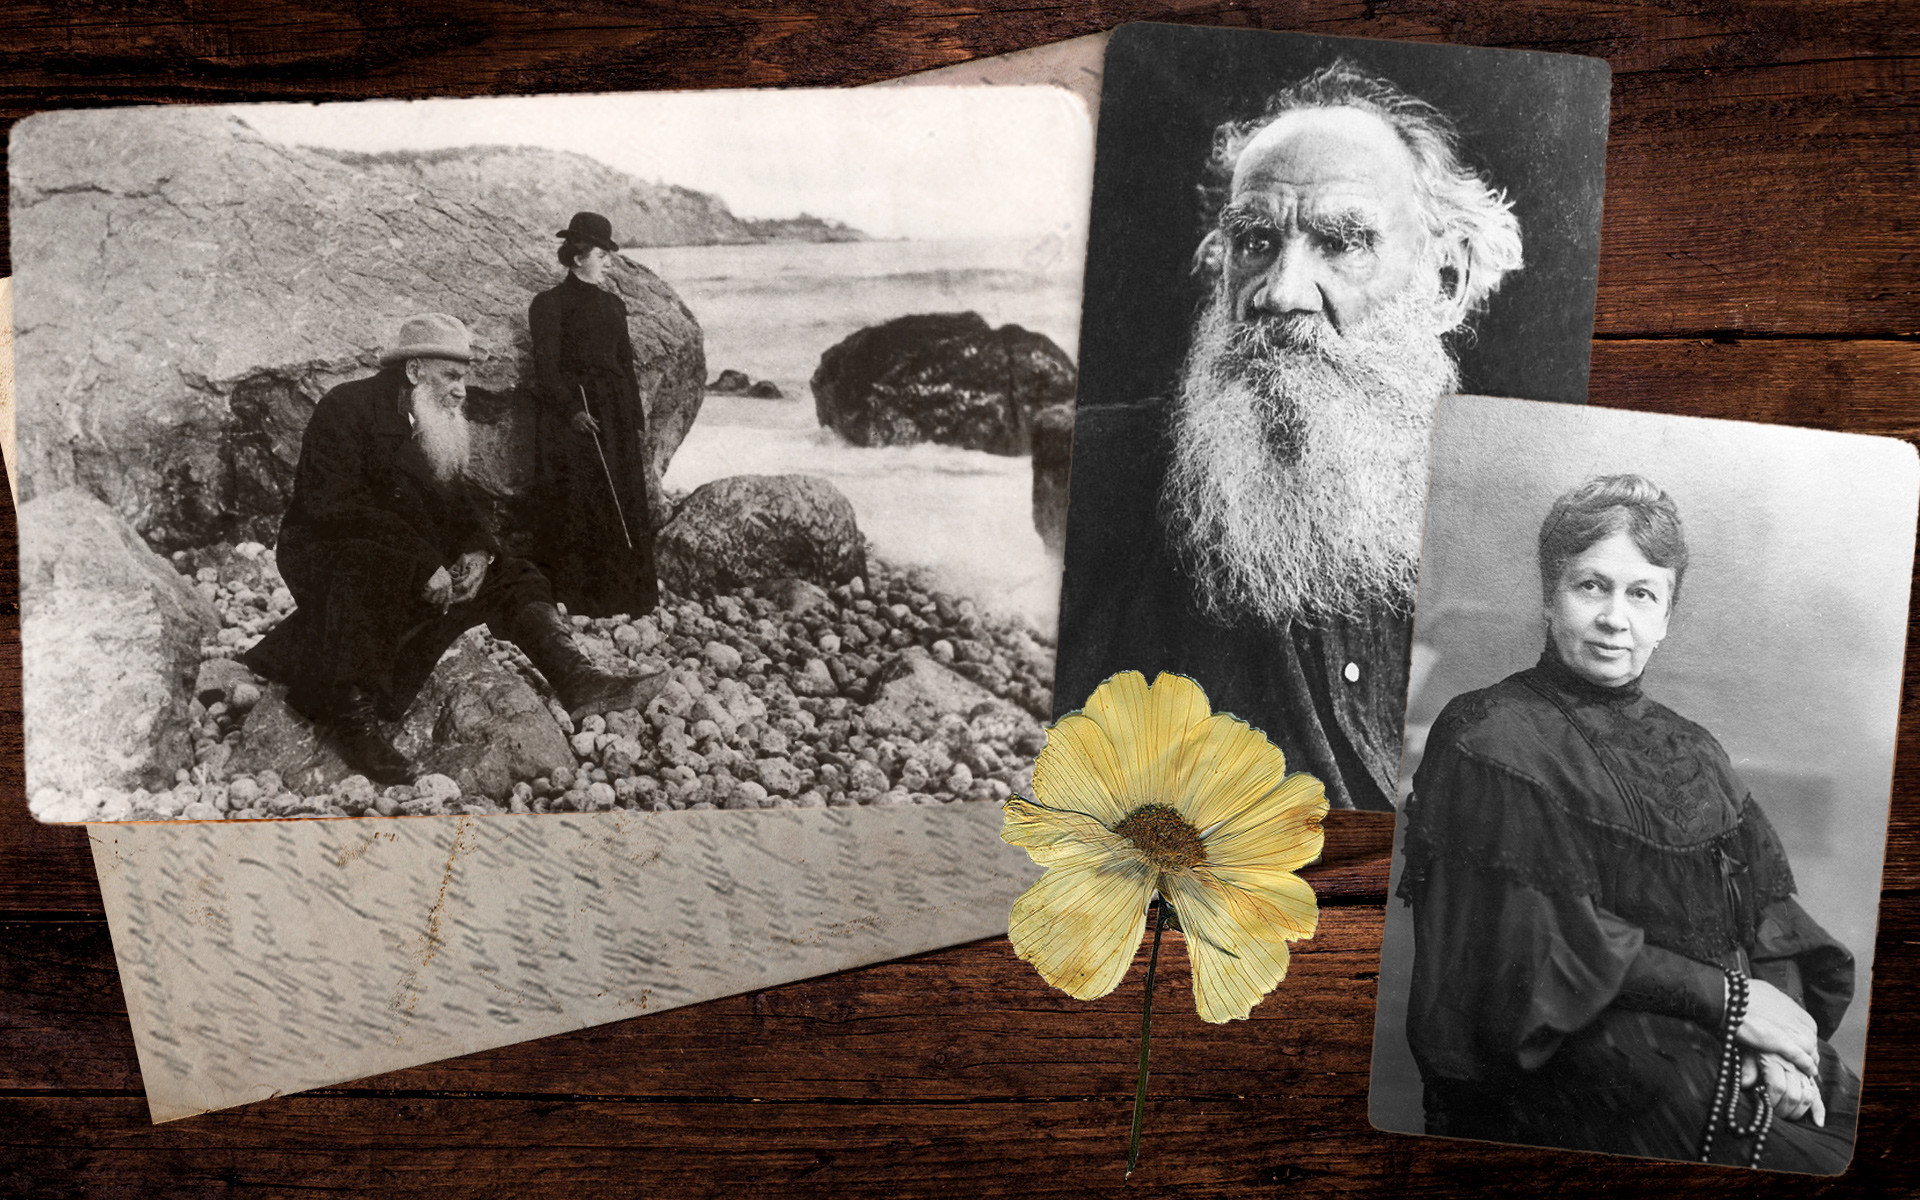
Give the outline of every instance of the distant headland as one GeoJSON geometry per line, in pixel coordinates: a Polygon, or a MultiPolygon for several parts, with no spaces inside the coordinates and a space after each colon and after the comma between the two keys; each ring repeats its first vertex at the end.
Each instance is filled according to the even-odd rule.
{"type": "Polygon", "coordinates": [[[370,153],[313,147],[309,149],[362,170],[435,192],[453,184],[462,196],[487,207],[559,229],[572,212],[585,208],[607,215],[623,247],[643,247],[790,242],[855,242],[871,240],[866,233],[835,220],[802,213],[792,217],[758,219],[736,216],[721,197],[676,185],[645,181],[581,154],[526,146],[478,145],[431,150],[370,153]]]}

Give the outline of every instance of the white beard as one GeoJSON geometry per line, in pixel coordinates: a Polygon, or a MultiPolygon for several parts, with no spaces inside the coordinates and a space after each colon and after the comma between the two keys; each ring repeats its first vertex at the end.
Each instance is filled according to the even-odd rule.
{"type": "Polygon", "coordinates": [[[417,384],[412,397],[412,413],[415,424],[414,434],[434,478],[443,485],[449,485],[464,476],[472,447],[470,426],[458,401],[450,409],[437,400],[424,398],[417,384]]]}
{"type": "Polygon", "coordinates": [[[1373,604],[1409,610],[1417,577],[1435,402],[1458,386],[1458,373],[1431,316],[1433,296],[1411,287],[1363,324],[1341,335],[1322,317],[1303,315],[1238,324],[1220,293],[1198,319],[1178,395],[1173,431],[1174,454],[1162,502],[1204,608],[1224,620],[1252,618],[1278,631],[1294,620],[1357,615],[1373,604]]]}

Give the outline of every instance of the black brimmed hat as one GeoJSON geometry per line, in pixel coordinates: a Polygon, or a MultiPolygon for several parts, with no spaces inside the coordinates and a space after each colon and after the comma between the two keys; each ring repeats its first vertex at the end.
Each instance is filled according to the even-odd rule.
{"type": "Polygon", "coordinates": [[[618,253],[619,247],[613,239],[610,221],[603,215],[591,212],[579,212],[573,216],[567,229],[556,233],[557,237],[597,246],[611,253],[618,253]]]}

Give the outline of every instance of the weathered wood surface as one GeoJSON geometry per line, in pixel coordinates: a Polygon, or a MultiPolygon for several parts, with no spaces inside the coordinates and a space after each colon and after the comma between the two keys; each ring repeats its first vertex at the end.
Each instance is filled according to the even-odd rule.
{"type": "MultiPolygon", "coordinates": [[[[1131,1094],[1138,1028],[1139,978],[1099,1001],[1079,1002],[1033,983],[1032,970],[994,939],[628,1021],[366,1079],[333,1093],[620,1095],[796,1102],[812,1099],[979,1102],[1131,1094]],[[936,1028],[926,1017],[946,1009],[936,1028]]],[[[1382,921],[1379,905],[1326,907],[1318,936],[1296,946],[1287,984],[1243,1022],[1209,1027],[1195,1016],[1185,944],[1172,932],[1163,946],[1155,1015],[1154,1096],[1217,1095],[1272,1090],[1272,1078],[1315,1079],[1321,1092],[1365,1100],[1382,921]]],[[[109,940],[96,921],[14,919],[0,926],[0,1094],[139,1091],[109,940]]],[[[1876,983],[1869,1073],[1890,1078],[1919,1071],[1920,982],[1894,973],[1876,983]]],[[[1920,919],[1920,897],[1905,895],[1889,900],[1886,921],[1920,919]]],[[[1883,930],[1880,951],[1898,958],[1901,945],[1883,930]]]]}
{"type": "MultiPolygon", "coordinates": [[[[720,1180],[749,1194],[926,1195],[964,1185],[967,1194],[1077,1195],[1113,1186],[1128,1112],[1136,1019],[1133,988],[1084,1006],[1039,989],[999,940],[967,946],[155,1128],[147,1127],[106,939],[97,922],[17,922],[0,928],[0,1115],[16,1170],[92,1196],[163,1180],[182,1195],[226,1181],[260,1190],[390,1188],[411,1195],[472,1194],[477,1161],[497,1195],[596,1194],[646,1180],[642,1194],[712,1193],[720,1180]]],[[[1374,1133],[1364,1119],[1380,910],[1363,906],[1328,909],[1320,936],[1298,951],[1286,990],[1243,1023],[1208,1028],[1192,1014],[1185,951],[1176,937],[1165,946],[1147,1157],[1134,1186],[1184,1195],[1248,1195],[1277,1183],[1304,1197],[1348,1192],[1435,1197],[1518,1193],[1550,1183],[1572,1194],[1670,1194],[1752,1183],[1728,1172],[1639,1163],[1582,1164],[1575,1158],[1374,1133]]],[[[1915,1083],[1916,994],[1911,978],[1878,986],[1861,1153],[1840,1194],[1897,1194],[1912,1178],[1899,1141],[1920,1092],[1915,1083]]],[[[1911,926],[1920,906],[1911,896],[1893,902],[1886,919],[1911,926]]],[[[1771,1179],[1755,1195],[1785,1194],[1806,1182],[1771,1179]]]]}
{"type": "MultiPolygon", "coordinates": [[[[41,110],[78,105],[864,82],[1151,19],[1568,51],[1606,57],[1616,71],[1591,395],[1598,404],[1920,437],[1920,205],[1914,185],[1920,118],[1920,8],[1911,3],[1750,0],[1306,2],[806,0],[774,7],[742,0],[440,0],[397,6],[338,0],[80,3],[17,3],[0,12],[0,125],[41,110]]],[[[29,1196],[368,1195],[1078,1195],[1119,1188],[1139,975],[1106,1000],[1082,1006],[1046,990],[1000,939],[151,1128],[82,830],[36,827],[21,806],[16,585],[0,577],[0,802],[0,915],[0,1194],[29,1196]]],[[[1192,1016],[1183,946],[1166,950],[1146,1154],[1130,1188],[1158,1195],[1912,1195],[1920,1191],[1911,1113],[1920,1105],[1920,704],[1909,702],[1901,726],[1859,1149],[1850,1172],[1832,1183],[1387,1136],[1367,1127],[1365,1093],[1389,833],[1379,820],[1336,820],[1315,882],[1328,902],[1322,936],[1298,951],[1292,979],[1246,1023],[1206,1028],[1192,1016]]],[[[0,554],[13,558],[11,512],[0,518],[0,554]]]]}

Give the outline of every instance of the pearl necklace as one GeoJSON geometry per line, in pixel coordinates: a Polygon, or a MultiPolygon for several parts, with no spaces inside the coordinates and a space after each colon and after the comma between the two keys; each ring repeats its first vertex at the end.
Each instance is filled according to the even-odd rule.
{"type": "Polygon", "coordinates": [[[1746,1165],[1757,1168],[1775,1113],[1768,1102],[1764,1074],[1760,1072],[1751,1088],[1742,1089],[1740,1085],[1740,1051],[1735,1035],[1744,1020],[1750,999],[1750,981],[1745,971],[1723,967],[1725,978],[1720,1064],[1707,1123],[1703,1133],[1699,1162],[1710,1162],[1715,1133],[1723,1128],[1735,1138],[1755,1138],[1746,1165]],[[1742,1090],[1754,1096],[1755,1108],[1749,1120],[1741,1122],[1739,1114],[1742,1090]]]}

